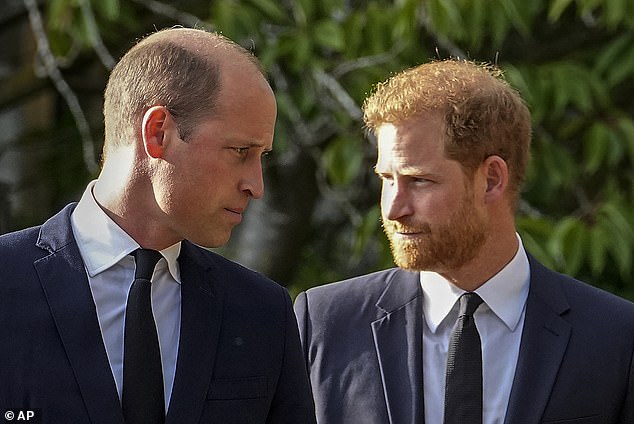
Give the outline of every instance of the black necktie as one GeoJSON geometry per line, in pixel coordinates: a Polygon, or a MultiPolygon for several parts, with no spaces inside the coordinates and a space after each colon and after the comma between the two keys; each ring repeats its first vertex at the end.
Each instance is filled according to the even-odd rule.
{"type": "Polygon", "coordinates": [[[444,424],[482,424],[482,358],[480,337],[473,318],[473,314],[483,301],[476,293],[469,292],[462,295],[459,300],[460,304],[458,320],[450,338],[446,374],[445,406],[444,419],[444,424]]]}
{"type": "Polygon", "coordinates": [[[163,423],[165,418],[164,391],[160,350],[155,322],[152,314],[151,297],[151,278],[156,264],[161,257],[160,253],[154,250],[138,249],[133,254],[136,260],[135,278],[130,290],[126,308],[124,342],[123,390],[122,399],[122,407],[126,424],[154,424],[163,423]]]}

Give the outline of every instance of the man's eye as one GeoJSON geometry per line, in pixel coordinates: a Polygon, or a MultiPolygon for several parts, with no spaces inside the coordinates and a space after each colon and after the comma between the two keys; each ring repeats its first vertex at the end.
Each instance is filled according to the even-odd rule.
{"type": "Polygon", "coordinates": [[[246,155],[249,149],[248,147],[236,147],[232,149],[237,153],[242,156],[246,155]]]}
{"type": "Polygon", "coordinates": [[[427,185],[433,182],[432,181],[432,180],[422,177],[412,177],[412,179],[411,179],[414,184],[421,185],[427,185]]]}

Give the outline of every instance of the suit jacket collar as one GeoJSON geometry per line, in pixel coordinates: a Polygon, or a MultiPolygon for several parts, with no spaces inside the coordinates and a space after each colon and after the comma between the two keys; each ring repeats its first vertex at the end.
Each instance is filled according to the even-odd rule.
{"type": "Polygon", "coordinates": [[[389,271],[386,277],[386,283],[385,288],[376,302],[376,306],[386,314],[389,314],[409,303],[423,294],[419,284],[419,273],[407,271],[396,268],[389,271]]]}
{"type": "Polygon", "coordinates": [[[64,248],[70,244],[76,244],[72,231],[70,221],[70,217],[77,204],[72,202],[55,215],[50,218],[41,226],[39,236],[36,245],[41,248],[46,250],[50,253],[54,253],[64,248]]]}
{"type": "Polygon", "coordinates": [[[571,308],[557,278],[557,274],[545,268],[529,255],[531,274],[529,294],[526,307],[526,314],[519,356],[505,421],[509,424],[524,423],[531,424],[539,422],[544,411],[567,347],[571,332],[571,326],[562,316],[571,308]]]}
{"type": "Polygon", "coordinates": [[[381,318],[371,323],[379,365],[390,424],[406,423],[419,424],[424,423],[422,352],[422,330],[423,326],[422,297],[418,274],[397,269],[388,272],[386,287],[375,305],[380,311],[381,318]]]}
{"type": "Polygon", "coordinates": [[[83,262],[73,236],[69,217],[74,208],[74,204],[65,208],[42,225],[36,244],[48,253],[33,263],[37,272],[53,318],[76,379],[79,389],[92,423],[105,424],[124,424],[116,388],[101,335],[96,312],[83,262]]]}

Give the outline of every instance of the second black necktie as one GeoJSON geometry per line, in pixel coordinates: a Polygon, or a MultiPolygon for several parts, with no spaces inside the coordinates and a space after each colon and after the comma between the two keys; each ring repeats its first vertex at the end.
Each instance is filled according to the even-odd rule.
{"type": "Polygon", "coordinates": [[[444,424],[482,424],[482,406],[483,396],[481,340],[473,317],[474,313],[483,301],[476,293],[469,292],[462,295],[459,300],[460,304],[458,320],[450,338],[446,374],[445,406],[444,419],[444,424]]]}
{"type": "Polygon", "coordinates": [[[156,250],[139,249],[133,253],[136,261],[135,279],[129,292],[125,319],[122,408],[126,424],[159,424],[165,421],[165,411],[162,367],[158,337],[151,304],[151,278],[156,264],[162,255],[156,250]]]}

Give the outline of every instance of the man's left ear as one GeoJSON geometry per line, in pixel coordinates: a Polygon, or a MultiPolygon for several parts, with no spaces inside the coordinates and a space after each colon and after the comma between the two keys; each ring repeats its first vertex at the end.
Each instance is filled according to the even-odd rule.
{"type": "Polygon", "coordinates": [[[508,166],[505,160],[496,155],[491,155],[485,159],[481,166],[484,172],[486,179],[486,188],[485,197],[486,201],[496,201],[502,198],[505,194],[508,188],[509,178],[508,166]]]}
{"type": "Polygon", "coordinates": [[[153,106],[146,111],[143,117],[142,124],[142,137],[143,147],[146,153],[149,157],[156,158],[162,157],[167,143],[169,139],[174,133],[175,127],[175,123],[169,111],[163,106],[153,106]]]}

